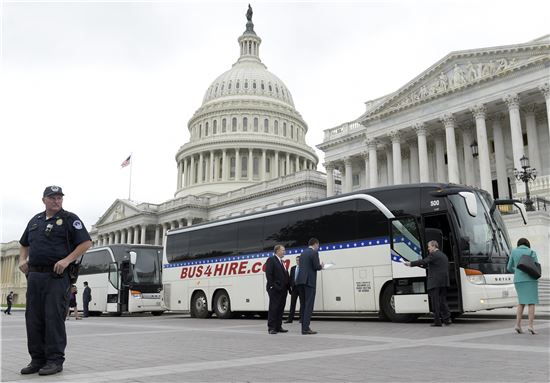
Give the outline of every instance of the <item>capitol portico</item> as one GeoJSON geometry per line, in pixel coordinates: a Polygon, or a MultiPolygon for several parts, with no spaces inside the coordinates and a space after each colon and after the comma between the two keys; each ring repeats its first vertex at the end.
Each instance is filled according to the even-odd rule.
{"type": "Polygon", "coordinates": [[[527,43],[507,46],[452,52],[395,92],[366,103],[366,111],[358,119],[325,131],[324,141],[317,147],[325,152],[325,166],[327,170],[327,195],[335,194],[335,174],[341,175],[343,192],[382,185],[436,181],[478,186],[493,193],[494,197],[505,198],[524,194],[523,183],[514,181],[514,168],[521,169],[520,159],[524,154],[538,173],[537,179],[531,185],[531,191],[540,196],[550,196],[550,132],[548,123],[550,106],[550,38],[546,36],[527,43]]]}

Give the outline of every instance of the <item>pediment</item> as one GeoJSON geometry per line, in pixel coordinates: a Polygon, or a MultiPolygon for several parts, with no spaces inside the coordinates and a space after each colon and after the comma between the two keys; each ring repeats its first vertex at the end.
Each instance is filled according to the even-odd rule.
{"type": "Polygon", "coordinates": [[[453,52],[448,55],[401,88],[397,91],[385,97],[373,107],[367,109],[360,120],[368,119],[374,116],[378,117],[429,101],[442,96],[463,90],[481,83],[504,76],[530,66],[550,60],[550,44],[546,38],[544,41],[537,41],[524,44],[502,47],[453,52]]]}
{"type": "Polygon", "coordinates": [[[130,202],[123,200],[117,199],[107,210],[99,219],[95,225],[96,227],[102,225],[118,221],[135,215],[140,214],[140,210],[134,205],[130,202]]]}

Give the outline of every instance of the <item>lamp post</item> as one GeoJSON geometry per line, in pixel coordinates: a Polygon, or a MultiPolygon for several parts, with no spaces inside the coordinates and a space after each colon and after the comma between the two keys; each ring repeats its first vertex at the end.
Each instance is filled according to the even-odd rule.
{"type": "Polygon", "coordinates": [[[472,156],[475,158],[477,158],[479,154],[477,141],[475,139],[470,146],[472,151],[472,156]]]}
{"type": "Polygon", "coordinates": [[[535,168],[531,168],[529,163],[529,159],[524,154],[520,160],[521,166],[523,170],[519,170],[514,167],[514,175],[518,181],[521,181],[525,183],[526,196],[525,205],[527,211],[534,211],[533,201],[530,198],[530,196],[528,184],[530,180],[535,180],[537,172],[535,168]]]}

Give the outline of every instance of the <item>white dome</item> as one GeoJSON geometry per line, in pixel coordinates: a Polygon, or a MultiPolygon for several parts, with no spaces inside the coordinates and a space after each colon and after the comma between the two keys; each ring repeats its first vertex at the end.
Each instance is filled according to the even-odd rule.
{"type": "Polygon", "coordinates": [[[258,96],[276,99],[285,103],[294,108],[293,100],[290,92],[283,82],[276,76],[267,70],[263,63],[252,61],[239,61],[229,70],[219,76],[208,88],[203,99],[203,105],[211,101],[236,96],[240,97],[248,95],[258,97],[258,96]]]}

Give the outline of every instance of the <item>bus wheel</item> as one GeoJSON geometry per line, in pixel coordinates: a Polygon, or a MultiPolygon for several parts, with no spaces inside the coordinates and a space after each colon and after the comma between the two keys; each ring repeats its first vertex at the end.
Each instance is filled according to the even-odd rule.
{"type": "Polygon", "coordinates": [[[384,289],[382,293],[380,305],[381,309],[380,314],[381,319],[385,319],[389,320],[393,322],[405,323],[414,321],[418,318],[418,314],[399,314],[395,313],[392,284],[388,284],[384,289]]]}
{"type": "Polygon", "coordinates": [[[230,299],[227,292],[223,290],[217,293],[214,298],[214,310],[218,318],[223,319],[229,319],[233,317],[233,313],[231,310],[230,299]]]}
{"type": "Polygon", "coordinates": [[[160,316],[162,315],[164,311],[153,311],[150,313],[154,316],[160,316]]]}
{"type": "Polygon", "coordinates": [[[191,316],[195,318],[199,318],[204,319],[209,316],[206,296],[203,291],[198,291],[193,295],[191,305],[191,316]]]}

